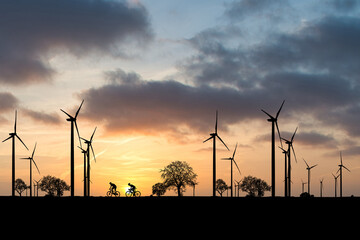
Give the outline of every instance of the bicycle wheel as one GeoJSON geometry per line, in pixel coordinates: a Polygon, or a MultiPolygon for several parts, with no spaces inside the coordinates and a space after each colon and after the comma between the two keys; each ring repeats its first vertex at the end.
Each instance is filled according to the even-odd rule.
{"type": "Polygon", "coordinates": [[[107,197],[110,197],[111,196],[111,192],[109,190],[106,194],[107,197]]]}
{"type": "Polygon", "coordinates": [[[134,196],[136,197],[140,197],[141,196],[141,192],[139,191],[135,191],[134,196]]]}
{"type": "Polygon", "coordinates": [[[126,191],[125,194],[126,197],[131,197],[132,195],[132,193],[128,191],[126,191]]]}
{"type": "Polygon", "coordinates": [[[118,191],[115,192],[115,197],[120,197],[120,192],[118,191]]]}

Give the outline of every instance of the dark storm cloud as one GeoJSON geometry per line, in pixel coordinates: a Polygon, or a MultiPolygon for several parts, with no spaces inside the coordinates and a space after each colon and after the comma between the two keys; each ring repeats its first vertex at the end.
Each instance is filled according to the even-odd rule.
{"type": "Polygon", "coordinates": [[[0,81],[11,84],[17,84],[49,80],[55,71],[48,63],[48,56],[59,50],[65,50],[79,57],[86,55],[90,52],[119,56],[123,54],[120,49],[120,44],[130,40],[142,43],[150,39],[152,34],[149,25],[148,13],[142,5],[130,6],[124,1],[84,0],[34,0],[30,1],[24,0],[0,0],[1,7],[0,12],[1,19],[0,28],[0,81]]]}
{"type": "Polygon", "coordinates": [[[107,84],[99,88],[92,88],[82,93],[81,97],[85,99],[86,103],[82,116],[98,121],[105,121],[108,130],[115,132],[139,132],[153,134],[157,132],[166,132],[173,131],[177,132],[186,127],[198,132],[210,131],[209,126],[213,126],[215,121],[215,110],[219,109],[219,117],[223,130],[226,130],[225,125],[237,122],[240,119],[246,119],[260,113],[256,107],[246,101],[253,97],[239,94],[236,90],[228,88],[219,89],[206,86],[198,87],[189,86],[173,80],[163,81],[148,81],[141,79],[141,77],[135,73],[125,73],[123,70],[119,69],[113,72],[107,72],[106,75],[111,80],[107,84]]]}

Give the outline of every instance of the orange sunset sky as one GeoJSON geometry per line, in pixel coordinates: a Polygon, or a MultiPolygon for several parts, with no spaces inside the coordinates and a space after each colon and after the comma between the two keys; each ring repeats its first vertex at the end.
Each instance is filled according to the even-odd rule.
{"type": "MultiPolygon", "coordinates": [[[[57,176],[70,184],[70,125],[60,108],[71,114],[75,113],[84,98],[84,103],[78,117],[77,123],[82,137],[89,138],[97,126],[93,144],[97,162],[91,161],[91,196],[105,196],[110,181],[115,183],[123,196],[128,182],[137,186],[144,196],[150,196],[152,184],[162,181],[159,170],[173,161],[187,161],[198,175],[197,196],[208,196],[212,195],[212,141],[202,143],[214,130],[216,109],[219,111],[218,133],[231,150],[217,143],[217,176],[230,185],[230,162],[219,159],[231,156],[237,142],[238,146],[235,159],[243,175],[234,170],[235,181],[251,174],[271,184],[270,147],[271,126],[261,108],[275,115],[283,100],[286,100],[278,121],[281,135],[289,139],[297,126],[298,131],[293,142],[298,162],[292,161],[292,196],[299,196],[301,192],[301,180],[307,181],[307,172],[303,157],[310,165],[319,164],[311,171],[311,193],[319,197],[320,179],[324,178],[324,196],[334,196],[334,175],[338,169],[339,151],[343,152],[343,163],[351,172],[343,171],[343,196],[360,195],[360,47],[360,3],[353,1],[330,0],[326,1],[290,1],[211,0],[207,1],[95,0],[38,0],[26,1],[0,0],[0,14],[3,18],[0,28],[0,138],[6,139],[13,130],[15,109],[18,113],[17,133],[28,147],[29,152],[17,141],[16,146],[16,176],[29,184],[29,162],[18,158],[30,156],[36,141],[37,147],[34,158],[42,174],[33,169],[33,179],[37,180],[47,175],[57,176]]],[[[11,195],[11,140],[0,144],[0,195],[11,195]]],[[[276,196],[284,196],[284,155],[276,146],[276,196]]],[[[75,149],[75,196],[83,195],[83,155],[79,149],[75,149]]],[[[184,195],[192,195],[192,188],[188,187],[184,195]]],[[[75,145],[80,144],[75,134],[75,145]]],[[[172,190],[165,195],[176,195],[172,190]]]]}

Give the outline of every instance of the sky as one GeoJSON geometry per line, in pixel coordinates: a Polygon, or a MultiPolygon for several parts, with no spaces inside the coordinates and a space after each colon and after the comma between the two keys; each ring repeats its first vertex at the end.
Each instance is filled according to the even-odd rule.
{"type": "MultiPolygon", "coordinates": [[[[308,181],[304,159],[311,165],[319,164],[311,172],[311,193],[319,197],[320,179],[324,179],[323,196],[334,196],[334,175],[338,169],[340,151],[342,151],[344,165],[352,172],[343,172],[343,196],[360,195],[360,129],[358,125],[360,117],[360,17],[360,3],[355,0],[286,1],[282,0],[210,0],[206,1],[130,0],[126,1],[116,0],[0,0],[2,21],[0,25],[0,135],[5,140],[13,130],[15,109],[18,113],[17,132],[30,150],[28,152],[18,141],[16,147],[16,176],[29,184],[29,162],[18,158],[30,156],[36,142],[37,146],[34,158],[40,170],[40,174],[33,170],[33,179],[37,180],[46,175],[53,175],[70,183],[70,125],[60,108],[73,115],[84,98],[84,103],[77,120],[81,137],[89,138],[96,127],[93,145],[97,159],[91,161],[91,195],[104,196],[112,181],[123,194],[128,182],[132,183],[146,196],[150,195],[152,185],[161,181],[160,170],[174,161],[187,161],[198,175],[196,195],[207,196],[212,195],[212,143],[204,142],[214,130],[216,109],[219,113],[218,133],[230,149],[217,145],[217,176],[230,185],[230,162],[220,160],[231,156],[237,142],[236,161],[242,173],[234,172],[234,179],[239,180],[250,174],[271,183],[270,147],[271,126],[261,109],[275,115],[284,99],[285,103],[278,120],[281,135],[289,139],[298,126],[294,144],[297,160],[292,162],[292,194],[297,197],[301,192],[301,181],[308,181]]],[[[11,142],[0,143],[0,195],[11,195],[11,142]]],[[[284,196],[284,157],[280,149],[276,149],[276,195],[284,196]]],[[[83,157],[80,150],[75,150],[75,195],[83,195],[83,157]]],[[[188,188],[184,195],[192,195],[192,189],[188,188]]],[[[165,195],[176,195],[171,190],[165,195]]]]}

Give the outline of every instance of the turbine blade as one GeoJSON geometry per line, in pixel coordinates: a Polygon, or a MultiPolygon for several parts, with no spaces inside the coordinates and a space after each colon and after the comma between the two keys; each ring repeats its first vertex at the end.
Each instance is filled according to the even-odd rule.
{"type": "Polygon", "coordinates": [[[210,137],[204,141],[202,142],[204,143],[213,138],[213,136],[210,137]]]}
{"type": "Polygon", "coordinates": [[[230,158],[221,158],[221,160],[232,160],[232,158],[228,157],[230,158]]]}
{"type": "Polygon", "coordinates": [[[336,173],[337,174],[340,170],[340,166],[338,170],[336,173]]]}
{"type": "Polygon", "coordinates": [[[93,137],[97,128],[96,126],[94,130],[94,131],[90,139],[90,142],[92,142],[93,137]]]}
{"type": "Polygon", "coordinates": [[[217,129],[218,119],[218,110],[216,110],[216,118],[215,129],[215,133],[217,133],[217,129]]]}
{"type": "Polygon", "coordinates": [[[234,157],[236,152],[237,146],[237,142],[233,153],[232,159],[234,159],[234,157]]]}
{"type": "Polygon", "coordinates": [[[33,162],[39,174],[40,174],[40,171],[35,161],[34,160],[33,158],[32,160],[33,162]]]}
{"type": "Polygon", "coordinates": [[[76,129],[78,136],[80,145],[82,148],[81,140],[79,132],[77,125],[76,119],[74,122],[75,124],[76,129]]]}
{"type": "Polygon", "coordinates": [[[308,168],[309,168],[309,166],[304,158],[303,159],[304,161],[308,168]]]}
{"type": "Polygon", "coordinates": [[[17,119],[17,110],[15,110],[15,118],[14,129],[14,133],[16,133],[17,119]]]}
{"type": "Polygon", "coordinates": [[[73,118],[73,117],[66,112],[64,110],[60,109],[63,113],[65,113],[68,117],[73,118]]]}
{"type": "Polygon", "coordinates": [[[36,141],[33,151],[31,158],[35,157],[34,156],[34,155],[36,148],[37,143],[36,141]]]}
{"type": "Polygon", "coordinates": [[[78,146],[77,145],[78,148],[85,152],[87,151],[82,148],[83,147],[78,146]]]}
{"type": "Polygon", "coordinates": [[[21,141],[21,142],[25,147],[28,151],[29,150],[25,144],[17,134],[14,135],[21,141]]]}
{"type": "Polygon", "coordinates": [[[351,172],[348,168],[343,165],[342,165],[344,168],[350,172],[351,172]]]}
{"type": "Polygon", "coordinates": [[[294,137],[298,129],[298,127],[297,127],[291,139],[291,142],[293,142],[294,137]]]}
{"type": "Polygon", "coordinates": [[[262,109],[260,110],[263,112],[272,119],[273,119],[275,118],[268,113],[262,109]]]}
{"type": "Polygon", "coordinates": [[[92,145],[90,145],[91,150],[93,154],[94,160],[96,163],[96,159],[94,151],[92,145]]]}
{"type": "Polygon", "coordinates": [[[340,155],[341,165],[343,165],[342,160],[342,152],[340,150],[340,155]]]}
{"type": "Polygon", "coordinates": [[[221,138],[217,135],[216,135],[219,139],[229,151],[230,151],[226,144],[225,144],[221,138]]]}
{"type": "Polygon", "coordinates": [[[319,164],[315,164],[317,165],[313,165],[312,167],[309,168],[311,169],[317,166],[319,164]]]}
{"type": "Polygon", "coordinates": [[[284,104],[285,100],[283,100],[283,101],[280,108],[279,109],[276,115],[275,119],[277,119],[284,104]]]}
{"type": "Polygon", "coordinates": [[[294,156],[296,162],[297,164],[297,160],[296,155],[292,144],[291,146],[294,156]]]}
{"type": "Polygon", "coordinates": [[[236,164],[235,165],[237,168],[241,176],[241,172],[235,160],[232,161],[236,164]]]}
{"type": "Polygon", "coordinates": [[[75,115],[75,119],[76,119],[82,106],[84,102],[84,100],[82,100],[81,104],[77,111],[75,115]]]}
{"type": "Polygon", "coordinates": [[[280,131],[278,125],[278,124],[276,119],[275,123],[279,137],[281,147],[283,147],[281,139],[280,131]]]}
{"type": "Polygon", "coordinates": [[[14,136],[11,136],[2,141],[3,142],[7,141],[8,140],[14,136]]]}

